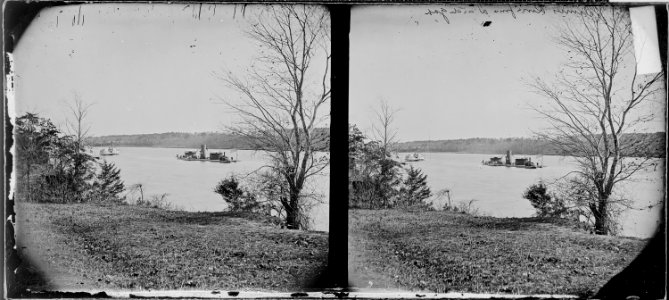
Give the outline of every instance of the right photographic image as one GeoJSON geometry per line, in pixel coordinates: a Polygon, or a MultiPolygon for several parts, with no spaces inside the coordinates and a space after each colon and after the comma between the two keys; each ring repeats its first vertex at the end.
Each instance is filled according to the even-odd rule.
{"type": "Polygon", "coordinates": [[[352,286],[363,291],[516,294],[528,295],[553,294],[591,297],[635,260],[664,223],[666,156],[666,83],[660,55],[654,9],[659,7],[515,5],[462,5],[381,5],[357,6],[351,9],[349,97],[349,279],[352,286]]]}

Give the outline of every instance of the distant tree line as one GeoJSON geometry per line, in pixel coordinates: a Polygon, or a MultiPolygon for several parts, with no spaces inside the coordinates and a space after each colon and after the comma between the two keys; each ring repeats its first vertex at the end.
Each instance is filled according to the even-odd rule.
{"type": "MultiPolygon", "coordinates": [[[[548,141],[531,138],[469,138],[465,139],[422,141],[415,141],[403,142],[393,145],[393,150],[401,152],[445,152],[487,154],[504,154],[508,149],[514,153],[532,155],[542,154],[547,155],[565,155],[548,141]]],[[[169,132],[163,133],[128,135],[112,135],[88,138],[91,146],[108,146],[112,144],[117,146],[178,148],[196,148],[205,143],[209,148],[224,149],[240,149],[251,150],[255,147],[243,137],[233,134],[209,132],[195,133],[169,132]]],[[[624,135],[624,139],[630,146],[627,151],[629,156],[650,157],[660,158],[666,156],[665,145],[666,137],[664,131],[654,133],[632,133],[624,135]]],[[[329,129],[321,129],[323,135],[329,135],[329,129]]],[[[324,143],[324,150],[330,143],[324,143]]]]}
{"type": "MultiPolygon", "coordinates": [[[[183,132],[170,132],[166,133],[141,134],[127,135],[109,135],[89,138],[88,140],[91,146],[102,147],[111,145],[116,146],[143,147],[182,148],[197,148],[204,143],[207,147],[213,149],[229,149],[252,150],[261,150],[257,144],[252,141],[248,137],[236,134],[213,132],[187,133],[183,132]]],[[[327,151],[329,147],[329,129],[325,128],[318,128],[314,130],[319,138],[318,151],[327,151]]]]}
{"type": "MultiPolygon", "coordinates": [[[[466,153],[489,154],[501,154],[510,149],[513,153],[532,155],[542,154],[545,155],[566,155],[561,150],[548,141],[532,138],[470,138],[466,139],[403,142],[395,145],[394,150],[401,152],[447,152],[466,153]]],[[[665,143],[666,137],[664,132],[658,132],[654,133],[631,133],[623,135],[621,140],[628,145],[626,156],[649,157],[655,157],[657,158],[665,156],[665,143]]]]}
{"type": "Polygon", "coordinates": [[[112,135],[96,137],[92,137],[89,139],[91,146],[107,146],[111,145],[118,146],[145,147],[185,148],[196,148],[205,143],[210,148],[228,149],[232,148],[241,149],[251,149],[250,144],[245,141],[242,137],[224,133],[205,132],[197,133],[171,132],[166,133],[141,134],[127,135],[112,135]]]}

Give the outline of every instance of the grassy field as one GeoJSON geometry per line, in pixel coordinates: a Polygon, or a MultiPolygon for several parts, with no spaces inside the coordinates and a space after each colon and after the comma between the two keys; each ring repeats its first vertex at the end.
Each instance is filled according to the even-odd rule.
{"type": "Polygon", "coordinates": [[[24,284],[23,289],[38,290],[102,290],[106,291],[160,289],[221,289],[226,290],[243,288],[264,291],[286,291],[305,290],[324,272],[327,261],[327,233],[280,229],[259,218],[222,212],[206,213],[171,211],[127,205],[53,204],[18,203],[16,207],[18,249],[24,262],[17,275],[18,281],[24,284]]]}
{"type": "Polygon", "coordinates": [[[362,288],[374,288],[440,292],[456,291],[461,292],[535,294],[573,294],[583,296],[591,295],[634,259],[644,246],[645,241],[629,238],[591,235],[573,230],[566,225],[557,225],[551,222],[534,218],[507,218],[477,217],[458,213],[438,211],[373,210],[350,210],[349,215],[349,277],[353,285],[362,288]]]}

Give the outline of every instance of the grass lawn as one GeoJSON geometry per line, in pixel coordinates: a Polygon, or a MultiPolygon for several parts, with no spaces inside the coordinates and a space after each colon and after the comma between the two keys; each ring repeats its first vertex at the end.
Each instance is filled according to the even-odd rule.
{"type": "Polygon", "coordinates": [[[127,205],[55,204],[17,203],[17,240],[19,253],[25,262],[17,274],[18,281],[30,290],[102,290],[106,291],[160,289],[206,289],[276,291],[304,290],[325,271],[327,260],[327,233],[281,229],[269,224],[261,218],[223,212],[210,212],[206,213],[171,211],[127,205]]]}
{"type": "Polygon", "coordinates": [[[350,210],[349,215],[349,277],[353,285],[362,288],[374,288],[442,292],[450,291],[488,293],[547,294],[573,294],[583,296],[591,295],[604,285],[607,281],[632,261],[645,245],[645,241],[639,239],[591,235],[536,218],[506,218],[478,217],[453,212],[394,210],[350,210]]]}

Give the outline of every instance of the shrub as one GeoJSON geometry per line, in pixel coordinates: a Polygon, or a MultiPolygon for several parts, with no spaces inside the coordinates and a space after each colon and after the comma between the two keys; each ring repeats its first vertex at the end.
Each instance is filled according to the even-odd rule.
{"type": "Polygon", "coordinates": [[[32,188],[34,195],[34,199],[39,202],[56,203],[63,203],[74,202],[75,195],[71,187],[72,186],[71,179],[65,172],[65,170],[60,169],[56,169],[39,175],[34,183],[35,187],[32,188]]]}
{"type": "Polygon", "coordinates": [[[566,217],[569,213],[569,209],[566,202],[563,197],[558,197],[553,194],[549,194],[546,185],[542,182],[531,185],[523,194],[523,198],[528,199],[536,211],[538,217],[560,217],[558,218],[566,217]]]}
{"type": "Polygon", "coordinates": [[[136,201],[135,205],[144,207],[155,208],[166,210],[181,210],[182,208],[175,205],[171,203],[167,200],[168,193],[164,193],[156,196],[156,194],[151,195],[146,199],[141,198],[136,201]]]}
{"type": "Polygon", "coordinates": [[[458,202],[457,207],[454,208],[454,211],[459,212],[463,214],[472,215],[477,216],[475,215],[480,215],[479,208],[473,206],[473,202],[479,201],[475,199],[472,199],[468,201],[467,202],[463,201],[458,202]]]}
{"type": "Polygon", "coordinates": [[[222,196],[223,200],[229,204],[229,210],[234,212],[251,211],[255,211],[260,208],[260,205],[255,194],[251,193],[240,187],[239,181],[233,176],[222,180],[218,183],[214,189],[214,192],[222,196]]]}

